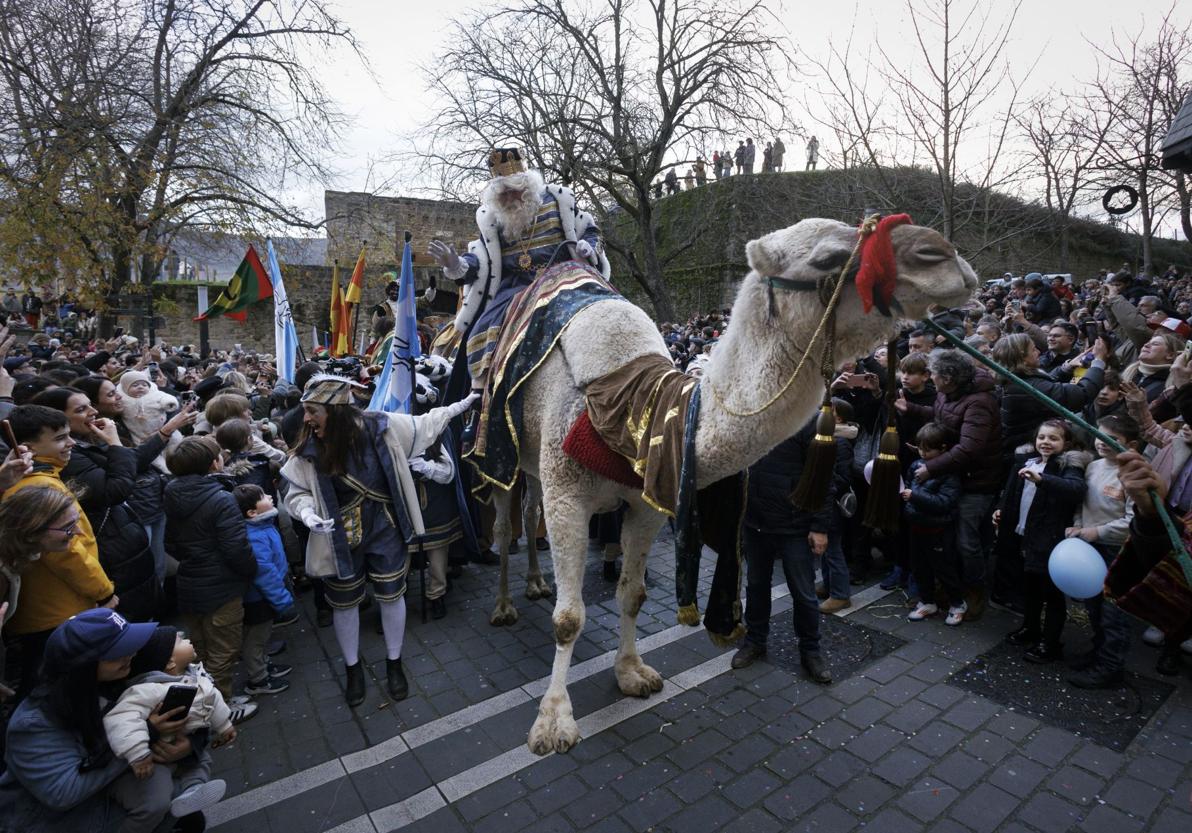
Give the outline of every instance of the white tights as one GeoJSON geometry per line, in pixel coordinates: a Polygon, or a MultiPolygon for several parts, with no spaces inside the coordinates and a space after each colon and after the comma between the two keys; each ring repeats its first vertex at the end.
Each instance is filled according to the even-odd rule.
{"type": "MultiPolygon", "coordinates": [[[[388,659],[395,660],[400,658],[403,646],[407,612],[406,600],[404,596],[395,601],[379,602],[380,611],[388,659]]],[[[358,606],[349,608],[333,610],[333,625],[336,638],[346,665],[355,665],[359,660],[359,645],[360,619],[358,606]]]]}

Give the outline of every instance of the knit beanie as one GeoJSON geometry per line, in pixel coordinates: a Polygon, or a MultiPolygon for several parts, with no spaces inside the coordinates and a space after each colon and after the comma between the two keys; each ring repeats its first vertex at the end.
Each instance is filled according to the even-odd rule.
{"type": "Polygon", "coordinates": [[[127,395],[132,384],[138,381],[148,382],[152,384],[148,375],[146,372],[129,369],[120,375],[118,382],[121,392],[127,395]]]}
{"type": "Polygon", "coordinates": [[[135,676],[153,671],[164,671],[171,658],[176,642],[177,628],[170,626],[158,626],[145,644],[132,658],[130,676],[135,676]]]}

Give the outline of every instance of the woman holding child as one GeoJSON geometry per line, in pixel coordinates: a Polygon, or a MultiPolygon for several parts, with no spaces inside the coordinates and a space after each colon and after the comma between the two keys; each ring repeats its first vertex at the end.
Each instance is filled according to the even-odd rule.
{"type": "Polygon", "coordinates": [[[103,721],[104,713],[115,702],[131,670],[134,656],[153,638],[157,625],[130,623],[114,611],[100,608],[85,611],[59,625],[47,642],[41,682],[13,714],[8,731],[7,770],[0,778],[0,833],[148,833],[156,831],[204,829],[202,815],[171,817],[171,806],[176,788],[169,767],[201,759],[208,733],[184,734],[186,717],[156,709],[147,718],[157,739],[151,746],[153,773],[139,778],[110,748],[103,721]]]}

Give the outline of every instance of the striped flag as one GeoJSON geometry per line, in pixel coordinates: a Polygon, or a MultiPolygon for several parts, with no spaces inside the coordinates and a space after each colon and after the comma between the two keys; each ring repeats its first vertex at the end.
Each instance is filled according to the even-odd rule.
{"type": "Polygon", "coordinates": [[[407,238],[403,251],[396,321],[391,348],[386,356],[385,363],[369,406],[369,410],[404,413],[412,413],[412,407],[415,360],[421,355],[417,326],[411,243],[407,238]]]}
{"type": "Polygon", "coordinates": [[[275,343],[276,368],[279,379],[292,383],[299,352],[299,344],[290,306],[272,241],[267,239],[267,261],[272,281],[274,303],[275,343]]]}
{"type": "Polygon", "coordinates": [[[246,321],[248,308],[258,302],[273,296],[273,288],[254,248],[250,245],[244,258],[226,287],[211,305],[193,320],[204,320],[213,316],[222,315],[241,322],[246,321]]]}

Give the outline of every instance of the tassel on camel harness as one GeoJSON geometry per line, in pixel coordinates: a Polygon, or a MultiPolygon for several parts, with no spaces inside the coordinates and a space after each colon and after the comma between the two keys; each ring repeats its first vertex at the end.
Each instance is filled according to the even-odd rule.
{"type": "Polygon", "coordinates": [[[900,441],[896,426],[896,412],[893,406],[898,355],[897,342],[892,340],[887,346],[887,387],[885,397],[887,416],[887,425],[879,442],[878,454],[873,465],[863,522],[865,526],[887,532],[896,532],[899,526],[902,504],[900,492],[901,474],[899,454],[900,441]]]}
{"type": "Polygon", "coordinates": [[[798,510],[810,513],[820,512],[828,496],[828,492],[834,473],[836,458],[835,430],[836,426],[830,388],[834,366],[834,350],[835,320],[833,316],[828,323],[821,369],[825,384],[824,398],[816,422],[815,434],[809,445],[799,480],[789,499],[798,510]]]}

